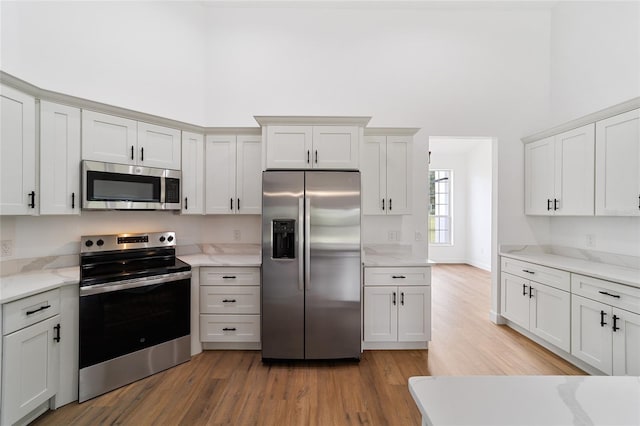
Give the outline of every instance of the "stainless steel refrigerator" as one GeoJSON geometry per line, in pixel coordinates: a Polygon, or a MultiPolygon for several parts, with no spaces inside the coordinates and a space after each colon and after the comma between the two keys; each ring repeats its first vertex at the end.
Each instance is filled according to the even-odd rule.
{"type": "Polygon", "coordinates": [[[265,171],[263,175],[262,228],[262,359],[330,359],[359,358],[361,346],[361,226],[360,172],[343,171],[265,171]]]}

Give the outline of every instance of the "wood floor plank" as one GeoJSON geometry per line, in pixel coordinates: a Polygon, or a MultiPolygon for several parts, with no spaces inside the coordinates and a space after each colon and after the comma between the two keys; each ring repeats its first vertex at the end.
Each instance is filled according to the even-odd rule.
{"type": "Polygon", "coordinates": [[[359,362],[296,362],[262,363],[259,351],[206,351],[194,357],[188,362],[81,404],[73,403],[45,414],[33,423],[38,426],[61,425],[279,425],[303,425],[316,426],[339,425],[419,425],[422,420],[407,388],[408,377],[420,375],[480,375],[585,374],[577,368],[511,329],[491,323],[489,319],[491,283],[489,273],[467,265],[439,265],[432,268],[432,339],[428,350],[394,351],[365,351],[359,362]]]}

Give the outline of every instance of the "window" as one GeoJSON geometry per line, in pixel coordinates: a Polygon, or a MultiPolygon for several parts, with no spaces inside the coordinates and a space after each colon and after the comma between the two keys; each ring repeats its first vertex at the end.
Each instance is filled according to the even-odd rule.
{"type": "Polygon", "coordinates": [[[450,245],[452,240],[451,235],[451,194],[452,170],[430,170],[430,198],[429,221],[429,243],[436,244],[446,244],[450,245]]]}

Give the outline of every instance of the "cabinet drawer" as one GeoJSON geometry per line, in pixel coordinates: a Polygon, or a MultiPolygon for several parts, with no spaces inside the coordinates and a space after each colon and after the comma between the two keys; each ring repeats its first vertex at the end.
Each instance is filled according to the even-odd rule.
{"type": "Polygon", "coordinates": [[[260,314],[260,286],[200,286],[200,313],[221,314],[260,314]]]}
{"type": "Polygon", "coordinates": [[[572,293],[616,307],[637,313],[640,313],[640,289],[613,282],[577,274],[571,274],[571,289],[572,293]]]}
{"type": "Polygon", "coordinates": [[[200,285],[208,286],[217,285],[227,286],[234,285],[245,285],[260,286],[260,268],[254,267],[239,268],[237,267],[200,267],[200,285]]]}
{"type": "Polygon", "coordinates": [[[375,285],[381,285],[385,286],[392,285],[430,285],[430,268],[426,267],[405,267],[399,268],[377,267],[365,267],[364,278],[364,285],[368,286],[375,285]]]}
{"type": "Polygon", "coordinates": [[[564,291],[570,291],[571,286],[570,281],[570,272],[548,267],[505,257],[501,257],[501,271],[506,272],[533,281],[548,285],[564,291]]]}
{"type": "Polygon", "coordinates": [[[60,289],[56,289],[34,295],[5,304],[2,311],[3,315],[3,336],[13,332],[51,317],[60,313],[60,289]]]}
{"type": "Polygon", "coordinates": [[[202,342],[260,342],[260,315],[224,315],[202,314],[200,317],[200,338],[202,342]]]}

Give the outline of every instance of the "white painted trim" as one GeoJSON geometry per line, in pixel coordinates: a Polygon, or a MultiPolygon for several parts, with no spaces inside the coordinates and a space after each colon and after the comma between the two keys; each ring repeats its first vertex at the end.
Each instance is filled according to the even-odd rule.
{"type": "Polygon", "coordinates": [[[506,319],[496,312],[492,310],[491,309],[489,316],[490,321],[498,325],[502,325],[506,324],[506,319]]]}
{"type": "Polygon", "coordinates": [[[568,122],[533,134],[522,138],[521,141],[526,144],[533,142],[586,125],[602,120],[636,109],[640,108],[640,96],[598,111],[568,122]]]}
{"type": "Polygon", "coordinates": [[[261,350],[261,342],[202,342],[202,346],[203,350],[261,350]]]}
{"type": "Polygon", "coordinates": [[[254,116],[254,118],[261,126],[276,125],[341,125],[351,125],[365,127],[372,117],[366,116],[254,116]]]}
{"type": "Polygon", "coordinates": [[[205,135],[238,135],[261,135],[262,131],[261,127],[205,127],[204,129],[205,135]]]}
{"type": "Polygon", "coordinates": [[[40,88],[25,81],[4,72],[0,70],[0,82],[15,89],[35,97],[35,98],[69,106],[117,116],[152,124],[198,133],[204,133],[206,128],[183,122],[154,115],[102,103],[82,98],[64,94],[40,88]]]}
{"type": "Polygon", "coordinates": [[[428,342],[368,342],[364,341],[363,346],[364,350],[407,350],[424,349],[428,349],[428,342]]]}
{"type": "Polygon", "coordinates": [[[364,136],[414,136],[417,132],[421,130],[420,128],[405,128],[383,127],[365,127],[364,130],[364,136]]]}
{"type": "Polygon", "coordinates": [[[488,272],[491,272],[491,266],[490,264],[474,262],[474,261],[467,260],[467,261],[463,262],[471,266],[484,270],[488,272]]]}

